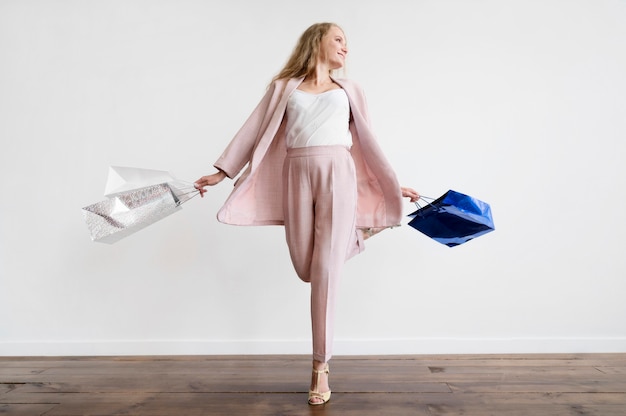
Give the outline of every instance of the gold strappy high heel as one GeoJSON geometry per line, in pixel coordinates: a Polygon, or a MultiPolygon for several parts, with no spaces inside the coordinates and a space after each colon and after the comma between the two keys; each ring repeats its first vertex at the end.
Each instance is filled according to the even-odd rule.
{"type": "Polygon", "coordinates": [[[327,403],[330,399],[331,395],[331,391],[323,392],[319,392],[320,376],[323,374],[329,374],[329,367],[327,363],[323,370],[317,370],[313,367],[313,372],[316,376],[315,385],[315,390],[310,390],[308,396],[308,405],[321,405],[327,403]],[[322,401],[312,401],[312,399],[319,399],[322,401]]]}

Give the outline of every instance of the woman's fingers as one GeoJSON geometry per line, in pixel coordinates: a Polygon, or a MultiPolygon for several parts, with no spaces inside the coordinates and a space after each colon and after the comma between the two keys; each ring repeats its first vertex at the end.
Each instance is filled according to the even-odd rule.
{"type": "Polygon", "coordinates": [[[410,198],[410,202],[415,202],[419,200],[420,196],[418,192],[411,188],[405,187],[401,187],[402,195],[404,197],[410,198]]]}

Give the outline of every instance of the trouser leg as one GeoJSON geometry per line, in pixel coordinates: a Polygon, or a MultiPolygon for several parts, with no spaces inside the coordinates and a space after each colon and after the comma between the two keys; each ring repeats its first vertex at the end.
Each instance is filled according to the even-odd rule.
{"type": "Polygon", "coordinates": [[[307,148],[311,154],[298,158],[290,155],[286,164],[286,177],[288,184],[285,190],[285,225],[290,253],[296,270],[301,279],[311,283],[311,313],[313,337],[313,359],[323,362],[330,360],[332,349],[335,304],[340,274],[349,250],[355,239],[356,185],[353,161],[349,152],[344,148],[334,146],[327,148],[307,148]]]}

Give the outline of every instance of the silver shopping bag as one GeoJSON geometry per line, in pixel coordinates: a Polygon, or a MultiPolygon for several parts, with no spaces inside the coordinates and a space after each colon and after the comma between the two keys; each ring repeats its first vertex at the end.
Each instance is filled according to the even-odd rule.
{"type": "Polygon", "coordinates": [[[192,184],[180,181],[171,176],[167,177],[155,175],[157,171],[135,168],[123,168],[127,178],[121,177],[112,177],[120,171],[112,167],[109,176],[106,193],[107,199],[82,208],[84,218],[93,241],[112,244],[174,213],[181,209],[181,205],[199,193],[192,184]],[[155,180],[158,176],[158,180],[170,179],[170,181],[144,186],[140,186],[155,180]],[[134,174],[133,181],[127,179],[134,174]]]}

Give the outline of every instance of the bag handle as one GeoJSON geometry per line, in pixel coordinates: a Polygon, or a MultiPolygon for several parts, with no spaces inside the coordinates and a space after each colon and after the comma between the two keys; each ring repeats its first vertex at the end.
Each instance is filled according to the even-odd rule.
{"type": "Polygon", "coordinates": [[[200,194],[200,191],[194,187],[194,190],[192,190],[185,192],[181,193],[181,195],[188,195],[193,194],[191,197],[180,203],[182,204],[187,202],[191,199],[200,194]]]}
{"type": "Polygon", "coordinates": [[[423,200],[427,205],[431,205],[432,207],[436,209],[436,207],[430,202],[427,200],[433,201],[437,198],[435,198],[430,197],[421,195],[420,196],[416,202],[415,200],[415,205],[416,205],[418,209],[422,209],[422,207],[419,203],[419,200],[423,200]]]}
{"type": "Polygon", "coordinates": [[[191,195],[191,196],[183,200],[179,200],[175,205],[179,206],[187,202],[196,196],[200,194],[200,191],[196,188],[192,184],[187,182],[183,182],[184,184],[188,186],[177,188],[180,192],[174,195],[177,197],[191,195]]]}

